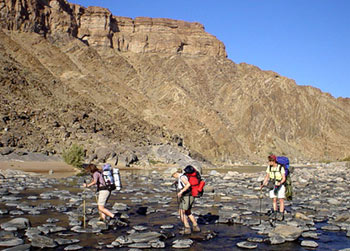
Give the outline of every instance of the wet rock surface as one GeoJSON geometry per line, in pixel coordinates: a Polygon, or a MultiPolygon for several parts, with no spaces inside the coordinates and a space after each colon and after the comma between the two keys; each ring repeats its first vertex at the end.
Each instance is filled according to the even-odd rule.
{"type": "Polygon", "coordinates": [[[197,219],[202,231],[188,235],[179,234],[181,226],[178,216],[175,188],[171,186],[173,180],[163,171],[126,171],[121,175],[125,185],[121,191],[113,191],[107,207],[119,217],[118,221],[99,222],[94,190],[84,189],[80,186],[87,177],[74,177],[59,179],[49,179],[16,171],[0,171],[7,181],[0,184],[0,206],[3,213],[0,216],[0,247],[9,249],[16,248],[20,250],[54,248],[58,250],[88,250],[118,248],[122,250],[159,249],[178,249],[213,250],[218,248],[231,249],[237,248],[267,250],[273,246],[273,250],[306,250],[310,248],[342,250],[350,247],[350,221],[349,208],[350,184],[346,167],[331,168],[330,167],[297,168],[292,175],[294,190],[294,200],[286,203],[285,221],[275,220],[268,215],[272,205],[267,196],[267,191],[263,191],[260,212],[259,186],[265,172],[247,173],[217,170],[205,171],[203,175],[209,187],[202,198],[196,199],[193,212],[197,219]],[[7,212],[19,210],[24,214],[17,216],[7,212]],[[85,199],[85,228],[83,221],[83,203],[85,199]]]}

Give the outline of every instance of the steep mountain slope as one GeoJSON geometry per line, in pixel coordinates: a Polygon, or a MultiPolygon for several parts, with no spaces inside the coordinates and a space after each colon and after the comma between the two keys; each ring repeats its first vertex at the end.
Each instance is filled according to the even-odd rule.
{"type": "Polygon", "coordinates": [[[0,18],[2,30],[0,34],[0,54],[1,114],[0,129],[2,145],[21,147],[34,151],[60,152],[74,141],[83,144],[90,154],[100,145],[113,145],[117,148],[129,148],[170,143],[183,146],[190,151],[192,156],[204,158],[216,163],[229,163],[239,160],[256,160],[265,157],[269,152],[282,153],[300,159],[341,159],[350,155],[350,99],[337,99],[315,88],[299,86],[292,80],[247,64],[236,64],[227,58],[223,43],[206,32],[201,24],[165,19],[138,18],[134,19],[113,16],[108,10],[96,7],[85,8],[62,0],[26,0],[18,1],[0,0],[0,18]]]}

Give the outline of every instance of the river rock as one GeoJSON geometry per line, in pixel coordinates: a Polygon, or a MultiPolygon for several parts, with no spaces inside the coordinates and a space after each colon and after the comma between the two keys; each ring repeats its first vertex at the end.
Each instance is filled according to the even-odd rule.
{"type": "Polygon", "coordinates": [[[71,244],[78,243],[81,241],[77,239],[68,239],[60,238],[56,238],[55,241],[56,243],[57,241],[58,245],[66,245],[71,244]]]}
{"type": "Polygon", "coordinates": [[[306,238],[319,239],[318,234],[315,232],[303,232],[302,235],[303,238],[306,238]]]}
{"type": "Polygon", "coordinates": [[[338,226],[332,225],[326,225],[320,228],[323,230],[328,231],[339,231],[342,229],[338,226]]]}
{"type": "Polygon", "coordinates": [[[38,247],[43,249],[44,248],[53,248],[57,246],[57,243],[52,239],[48,237],[40,235],[35,235],[31,237],[31,245],[34,247],[38,247]]]}
{"type": "Polygon", "coordinates": [[[131,248],[145,249],[149,249],[151,248],[151,244],[149,243],[131,243],[133,244],[129,244],[128,247],[131,248]]]}
{"type": "Polygon", "coordinates": [[[277,234],[284,238],[287,241],[293,241],[297,239],[302,234],[302,230],[299,228],[294,226],[286,225],[282,224],[284,225],[280,225],[276,226],[274,230],[269,233],[269,237],[270,237],[277,234]]]}
{"type": "Polygon", "coordinates": [[[256,247],[259,245],[245,241],[241,242],[240,242],[236,244],[239,248],[252,249],[258,248],[256,247]]]}
{"type": "Polygon", "coordinates": [[[141,231],[149,229],[145,226],[139,225],[135,226],[133,226],[133,229],[138,230],[136,231],[141,231]]]}
{"type": "Polygon", "coordinates": [[[301,246],[306,247],[312,248],[316,248],[318,247],[318,243],[314,241],[304,240],[301,242],[301,246]]]}
{"type": "Polygon", "coordinates": [[[155,241],[159,239],[161,235],[161,234],[157,232],[153,232],[137,233],[138,232],[131,234],[130,233],[129,237],[133,242],[137,243],[155,241]]]}
{"type": "Polygon", "coordinates": [[[113,209],[115,210],[122,211],[126,211],[130,209],[129,206],[123,203],[116,203],[113,205],[113,209]]]}
{"type": "Polygon", "coordinates": [[[11,247],[20,245],[24,243],[25,242],[21,239],[17,237],[12,237],[10,238],[0,238],[0,247],[11,247]]]}
{"type": "Polygon", "coordinates": [[[159,240],[155,241],[151,241],[150,243],[152,248],[160,249],[165,248],[165,243],[162,241],[159,240]]]}
{"type": "Polygon", "coordinates": [[[31,246],[30,244],[22,244],[24,245],[20,245],[13,247],[4,249],[1,251],[29,251],[31,246]]]}
{"type": "Polygon", "coordinates": [[[120,247],[120,245],[125,245],[133,243],[133,241],[130,237],[129,239],[129,236],[119,236],[119,238],[118,236],[114,242],[112,242],[112,245],[115,247],[120,247]]]}
{"type": "Polygon", "coordinates": [[[15,227],[19,229],[20,230],[25,229],[29,227],[30,227],[31,223],[30,222],[27,218],[16,218],[14,219],[9,221],[1,224],[1,228],[4,229],[8,227],[15,227]]]}
{"type": "Polygon", "coordinates": [[[181,249],[190,248],[193,243],[194,242],[190,239],[185,239],[181,240],[175,240],[173,243],[172,247],[174,248],[181,249]]]}
{"type": "Polygon", "coordinates": [[[64,250],[68,251],[75,250],[79,250],[83,249],[83,247],[79,245],[70,245],[64,248],[64,250]]]}
{"type": "Polygon", "coordinates": [[[281,244],[286,242],[285,238],[280,235],[276,234],[272,235],[270,237],[270,242],[272,245],[276,245],[281,244]]]}

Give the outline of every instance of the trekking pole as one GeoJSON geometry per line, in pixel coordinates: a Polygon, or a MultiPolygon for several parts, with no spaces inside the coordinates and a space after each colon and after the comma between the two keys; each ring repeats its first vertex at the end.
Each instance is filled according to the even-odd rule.
{"type": "Polygon", "coordinates": [[[83,199],[83,227],[86,228],[86,205],[85,192],[85,188],[86,182],[84,178],[84,184],[83,199]]]}
{"type": "Polygon", "coordinates": [[[260,204],[259,202],[260,206],[259,219],[259,225],[261,225],[262,210],[262,189],[263,181],[261,182],[260,193],[260,197],[259,195],[260,204]]]}

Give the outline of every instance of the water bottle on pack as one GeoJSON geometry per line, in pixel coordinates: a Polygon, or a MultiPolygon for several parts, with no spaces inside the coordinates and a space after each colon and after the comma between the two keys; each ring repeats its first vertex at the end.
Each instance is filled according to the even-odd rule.
{"type": "Polygon", "coordinates": [[[115,184],[116,190],[119,190],[117,191],[121,190],[122,186],[121,182],[120,173],[118,168],[113,168],[113,176],[115,184]]]}

